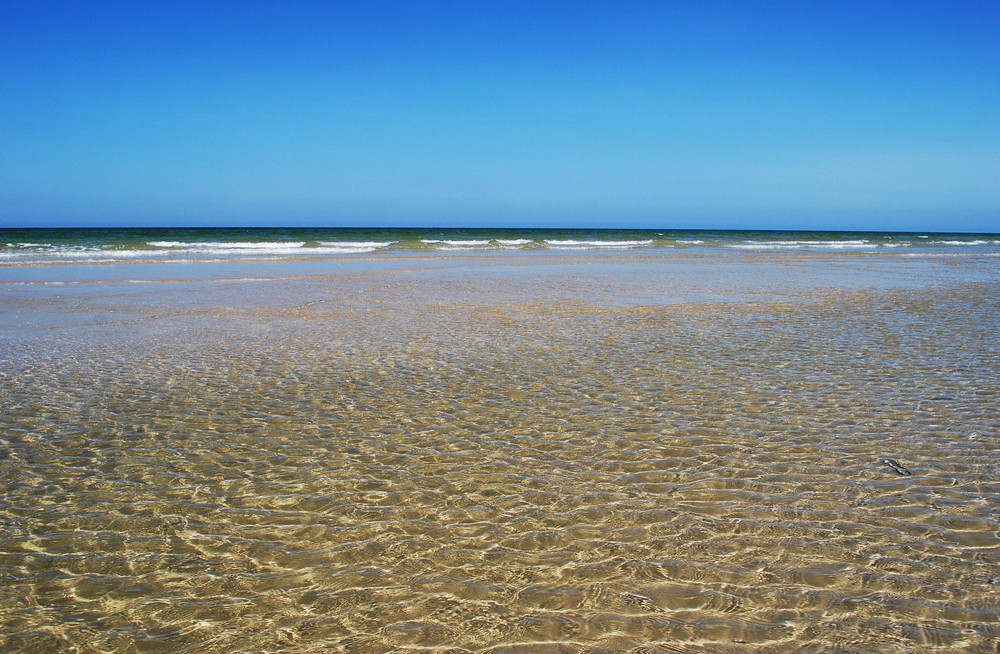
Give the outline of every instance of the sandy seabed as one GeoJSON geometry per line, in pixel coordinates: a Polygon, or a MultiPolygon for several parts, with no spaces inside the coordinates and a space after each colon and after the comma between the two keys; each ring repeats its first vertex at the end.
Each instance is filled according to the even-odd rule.
{"type": "Polygon", "coordinates": [[[0,275],[0,649],[5,651],[152,652],[358,652],[995,651],[1000,632],[1000,262],[989,259],[948,260],[850,255],[610,256],[581,257],[408,257],[252,264],[45,266],[0,275]]]}

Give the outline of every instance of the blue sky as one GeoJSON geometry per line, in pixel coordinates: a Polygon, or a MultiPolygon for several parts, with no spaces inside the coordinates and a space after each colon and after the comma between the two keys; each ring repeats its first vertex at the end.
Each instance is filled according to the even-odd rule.
{"type": "Polygon", "coordinates": [[[61,2],[6,0],[0,6],[0,226],[124,225],[539,226],[1000,230],[1000,2],[723,2],[254,2],[61,2]]]}

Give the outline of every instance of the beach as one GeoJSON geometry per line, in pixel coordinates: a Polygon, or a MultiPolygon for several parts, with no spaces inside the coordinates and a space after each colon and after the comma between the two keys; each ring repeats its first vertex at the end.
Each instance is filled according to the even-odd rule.
{"type": "Polygon", "coordinates": [[[0,269],[0,480],[0,650],[17,651],[665,652],[670,651],[992,651],[1000,635],[1000,296],[997,246],[890,247],[872,237],[844,237],[754,248],[685,243],[675,249],[632,235],[604,239],[624,246],[537,246],[493,235],[485,246],[413,248],[392,252],[281,252],[257,261],[165,239],[153,255],[19,259],[0,269]]]}

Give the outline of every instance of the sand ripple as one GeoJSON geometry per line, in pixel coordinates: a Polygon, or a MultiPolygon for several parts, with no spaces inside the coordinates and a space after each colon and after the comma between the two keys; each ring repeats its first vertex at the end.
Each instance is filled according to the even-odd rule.
{"type": "Polygon", "coordinates": [[[845,651],[984,650],[1000,639],[1000,483],[997,470],[1000,441],[1000,303],[984,285],[941,290],[835,294],[799,302],[623,308],[575,305],[344,304],[171,318],[172,329],[140,328],[131,338],[38,340],[3,354],[0,528],[0,646],[10,651],[339,651],[634,652],[838,649],[845,651]],[[907,477],[880,462],[888,456],[906,466],[907,477]]]}

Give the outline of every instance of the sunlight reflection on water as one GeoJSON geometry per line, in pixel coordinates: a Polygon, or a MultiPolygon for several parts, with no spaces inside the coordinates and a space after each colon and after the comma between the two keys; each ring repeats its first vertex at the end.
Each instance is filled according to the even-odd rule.
{"type": "MultiPolygon", "coordinates": [[[[40,332],[4,334],[0,468],[5,491],[0,506],[0,645],[9,650],[338,651],[659,651],[755,647],[915,650],[989,649],[1000,635],[998,432],[1000,303],[994,285],[942,279],[919,289],[889,282],[874,290],[788,278],[786,259],[755,263],[726,302],[618,302],[623,294],[671,293],[670,276],[585,266],[559,277],[471,272],[293,279],[246,283],[113,286],[48,295],[8,295],[22,325],[39,315],[64,316],[40,332]],[[881,461],[892,457],[913,474],[905,477],[881,461]]],[[[710,294],[723,283],[702,269],[710,294]]]]}

